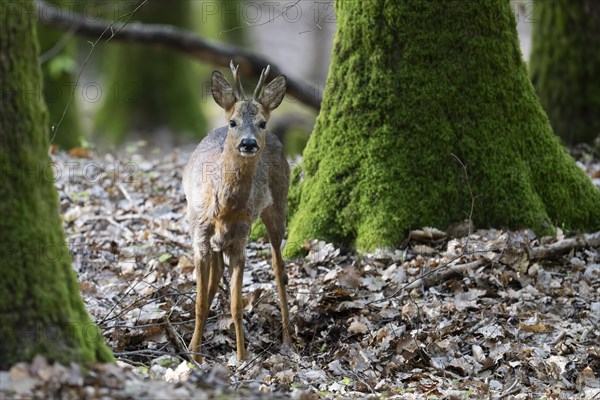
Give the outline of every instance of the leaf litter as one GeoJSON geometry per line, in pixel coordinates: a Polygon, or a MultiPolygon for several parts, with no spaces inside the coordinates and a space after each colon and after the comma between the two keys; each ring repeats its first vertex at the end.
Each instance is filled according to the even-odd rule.
{"type": "MultiPolygon", "coordinates": [[[[281,347],[279,308],[267,240],[249,243],[244,278],[244,327],[249,356],[245,363],[235,359],[235,337],[229,308],[228,281],[224,280],[209,313],[202,349],[206,361],[202,366],[189,361],[186,347],[193,333],[195,278],[180,174],[188,156],[177,152],[154,161],[135,154],[125,163],[107,154],[104,158],[76,158],[64,153],[53,154],[53,167],[68,244],[86,306],[118,360],[117,365],[97,364],[84,373],[76,363],[66,366],[50,363],[39,355],[30,363],[18,363],[9,371],[0,371],[0,393],[11,398],[187,398],[191,397],[260,398],[379,398],[418,399],[441,398],[600,399],[600,233],[572,237],[558,229],[556,237],[537,237],[532,231],[470,230],[469,220],[460,227],[461,236],[427,227],[411,232],[411,240],[400,249],[360,255],[344,253],[331,244],[316,240],[306,243],[307,257],[287,262],[289,304],[295,349],[281,347]]],[[[599,163],[588,158],[578,161],[598,186],[599,163]]]]}

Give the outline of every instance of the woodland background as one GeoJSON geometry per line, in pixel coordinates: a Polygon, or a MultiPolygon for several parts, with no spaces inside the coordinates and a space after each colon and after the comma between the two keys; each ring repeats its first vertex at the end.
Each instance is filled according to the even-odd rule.
{"type": "MultiPolygon", "coordinates": [[[[212,128],[224,125],[222,110],[213,103],[208,84],[211,71],[238,56],[249,88],[266,61],[297,83],[269,122],[269,129],[282,139],[291,164],[311,177],[302,163],[303,151],[313,131],[326,144],[327,115],[337,117],[334,98],[344,91],[325,82],[345,67],[342,38],[334,49],[335,28],[364,24],[364,47],[357,46],[356,57],[369,52],[374,29],[383,36],[389,28],[369,25],[375,2],[361,10],[344,5],[345,18],[339,20],[332,2],[179,1],[38,2],[34,17],[21,20],[2,2],[3,52],[19,25],[35,25],[39,47],[27,79],[41,66],[43,81],[25,89],[40,95],[48,109],[47,125],[30,129],[10,118],[28,108],[10,101],[11,62],[2,65],[2,216],[2,243],[3,299],[0,393],[8,398],[251,398],[255,397],[336,398],[597,398],[600,394],[600,238],[598,231],[600,172],[600,9],[594,1],[495,1],[499,9],[509,3],[518,30],[520,49],[539,99],[571,162],[595,191],[581,203],[591,208],[586,227],[575,229],[560,223],[546,231],[472,225],[473,208],[483,202],[471,193],[463,220],[454,225],[414,226],[391,247],[371,249],[369,240],[329,233],[305,237],[306,228],[295,221],[288,266],[290,302],[296,352],[280,352],[278,303],[265,234],[257,224],[248,247],[244,288],[246,337],[251,355],[247,363],[236,362],[226,279],[213,305],[205,335],[206,363],[199,365],[189,361],[186,347],[193,328],[194,274],[180,173],[196,143],[212,128]],[[94,24],[118,19],[131,29],[143,24],[167,24],[187,30],[215,45],[208,52],[135,44],[126,29],[111,27],[103,38],[85,26],[65,25],[53,13],[57,6],[94,24]],[[55,191],[67,250],[40,239],[50,225],[13,199],[14,193],[36,193],[33,210],[55,191]],[[36,288],[33,304],[59,309],[72,307],[77,319],[66,320],[70,330],[52,330],[54,320],[40,317],[36,324],[15,330],[15,310],[27,302],[24,288],[36,288]],[[68,341],[82,332],[94,347],[92,360],[117,363],[90,363],[86,354],[63,358],[52,350],[20,353],[12,344],[28,338],[53,345],[68,341]],[[15,157],[36,153],[26,178],[14,174],[15,157]],[[28,242],[32,247],[25,258],[13,245],[28,242]],[[62,304],[46,293],[69,292],[62,304]],[[36,234],[13,228],[23,219],[36,234]],[[78,308],[77,288],[81,293],[86,310],[78,308]],[[56,278],[69,288],[46,285],[56,278]],[[53,183],[38,194],[38,182],[53,183]],[[35,140],[40,130],[48,140],[35,140]],[[319,109],[328,113],[318,122],[319,109]]],[[[458,171],[464,191],[479,179],[474,166],[457,158],[439,168],[458,171]]],[[[329,156],[313,144],[308,165],[329,156]]],[[[396,186],[391,181],[377,190],[392,192],[396,186]]],[[[562,159],[547,170],[562,170],[562,159]]]]}

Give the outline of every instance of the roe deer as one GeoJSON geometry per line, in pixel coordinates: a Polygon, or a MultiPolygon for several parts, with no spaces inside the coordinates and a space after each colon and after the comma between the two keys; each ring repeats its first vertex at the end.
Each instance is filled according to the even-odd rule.
{"type": "Polygon", "coordinates": [[[212,95],[217,104],[224,109],[228,125],[214,130],[207,135],[196,148],[183,172],[183,185],[187,200],[187,211],[193,244],[195,269],[197,280],[196,314],[195,327],[190,347],[194,359],[201,362],[202,358],[199,354],[206,318],[221,279],[225,264],[229,267],[231,282],[231,312],[235,329],[238,360],[243,360],[246,354],[243,331],[242,281],[245,264],[245,248],[252,224],[259,215],[266,226],[272,253],[272,262],[280,300],[284,343],[291,347],[286,292],[287,277],[281,255],[281,245],[285,231],[285,218],[289,181],[289,167],[280,142],[277,137],[266,131],[266,124],[272,111],[280,105],[286,92],[286,78],[280,75],[264,86],[270,67],[263,70],[252,99],[246,99],[238,72],[232,61],[230,65],[234,80],[234,88],[219,71],[213,71],[211,83],[212,95]]]}

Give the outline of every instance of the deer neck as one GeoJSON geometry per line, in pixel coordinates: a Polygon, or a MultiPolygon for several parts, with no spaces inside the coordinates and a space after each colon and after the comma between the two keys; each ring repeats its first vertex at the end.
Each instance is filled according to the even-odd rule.
{"type": "Polygon", "coordinates": [[[251,196],[254,180],[254,176],[258,159],[258,155],[252,158],[246,158],[231,152],[227,152],[223,155],[221,168],[222,180],[221,190],[219,190],[218,201],[221,206],[221,210],[225,212],[236,212],[250,210],[251,206],[251,196]]]}

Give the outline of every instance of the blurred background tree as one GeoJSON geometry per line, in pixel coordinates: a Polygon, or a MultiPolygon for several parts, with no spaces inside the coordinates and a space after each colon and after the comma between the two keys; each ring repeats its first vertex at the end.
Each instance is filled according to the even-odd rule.
{"type": "MultiPolygon", "coordinates": [[[[40,45],[40,61],[43,77],[43,96],[49,112],[50,127],[49,132],[52,142],[62,149],[68,150],[82,144],[83,135],[77,98],[73,91],[76,80],[77,69],[76,54],[76,42],[72,32],[63,32],[53,28],[38,26],[38,37],[40,45]]],[[[74,3],[67,0],[56,0],[48,3],[69,10],[74,3]]]]}
{"type": "Polygon", "coordinates": [[[223,42],[243,47],[250,45],[248,38],[248,33],[244,24],[242,10],[243,4],[243,0],[219,0],[219,6],[221,10],[220,16],[221,28],[219,37],[217,40],[221,39],[223,42]]]}
{"type": "MultiPolygon", "coordinates": [[[[166,51],[146,48],[142,46],[116,43],[106,45],[103,66],[104,89],[103,102],[96,116],[95,130],[110,143],[119,143],[125,139],[126,134],[135,133],[140,137],[149,139],[159,146],[166,140],[177,144],[186,141],[177,139],[176,135],[198,138],[203,137],[207,131],[207,123],[202,111],[203,101],[201,80],[195,70],[194,61],[181,55],[166,51]]],[[[194,29],[192,6],[192,2],[185,0],[154,0],[148,2],[136,12],[132,19],[151,24],[168,24],[187,29],[194,29]]],[[[133,5],[130,1],[121,1],[120,11],[125,11],[133,5]]]]}
{"type": "Polygon", "coordinates": [[[535,5],[532,38],[533,43],[530,61],[530,74],[538,96],[549,117],[555,133],[561,137],[564,143],[570,146],[579,143],[591,143],[600,136],[600,0],[536,0],[535,5]]]}

